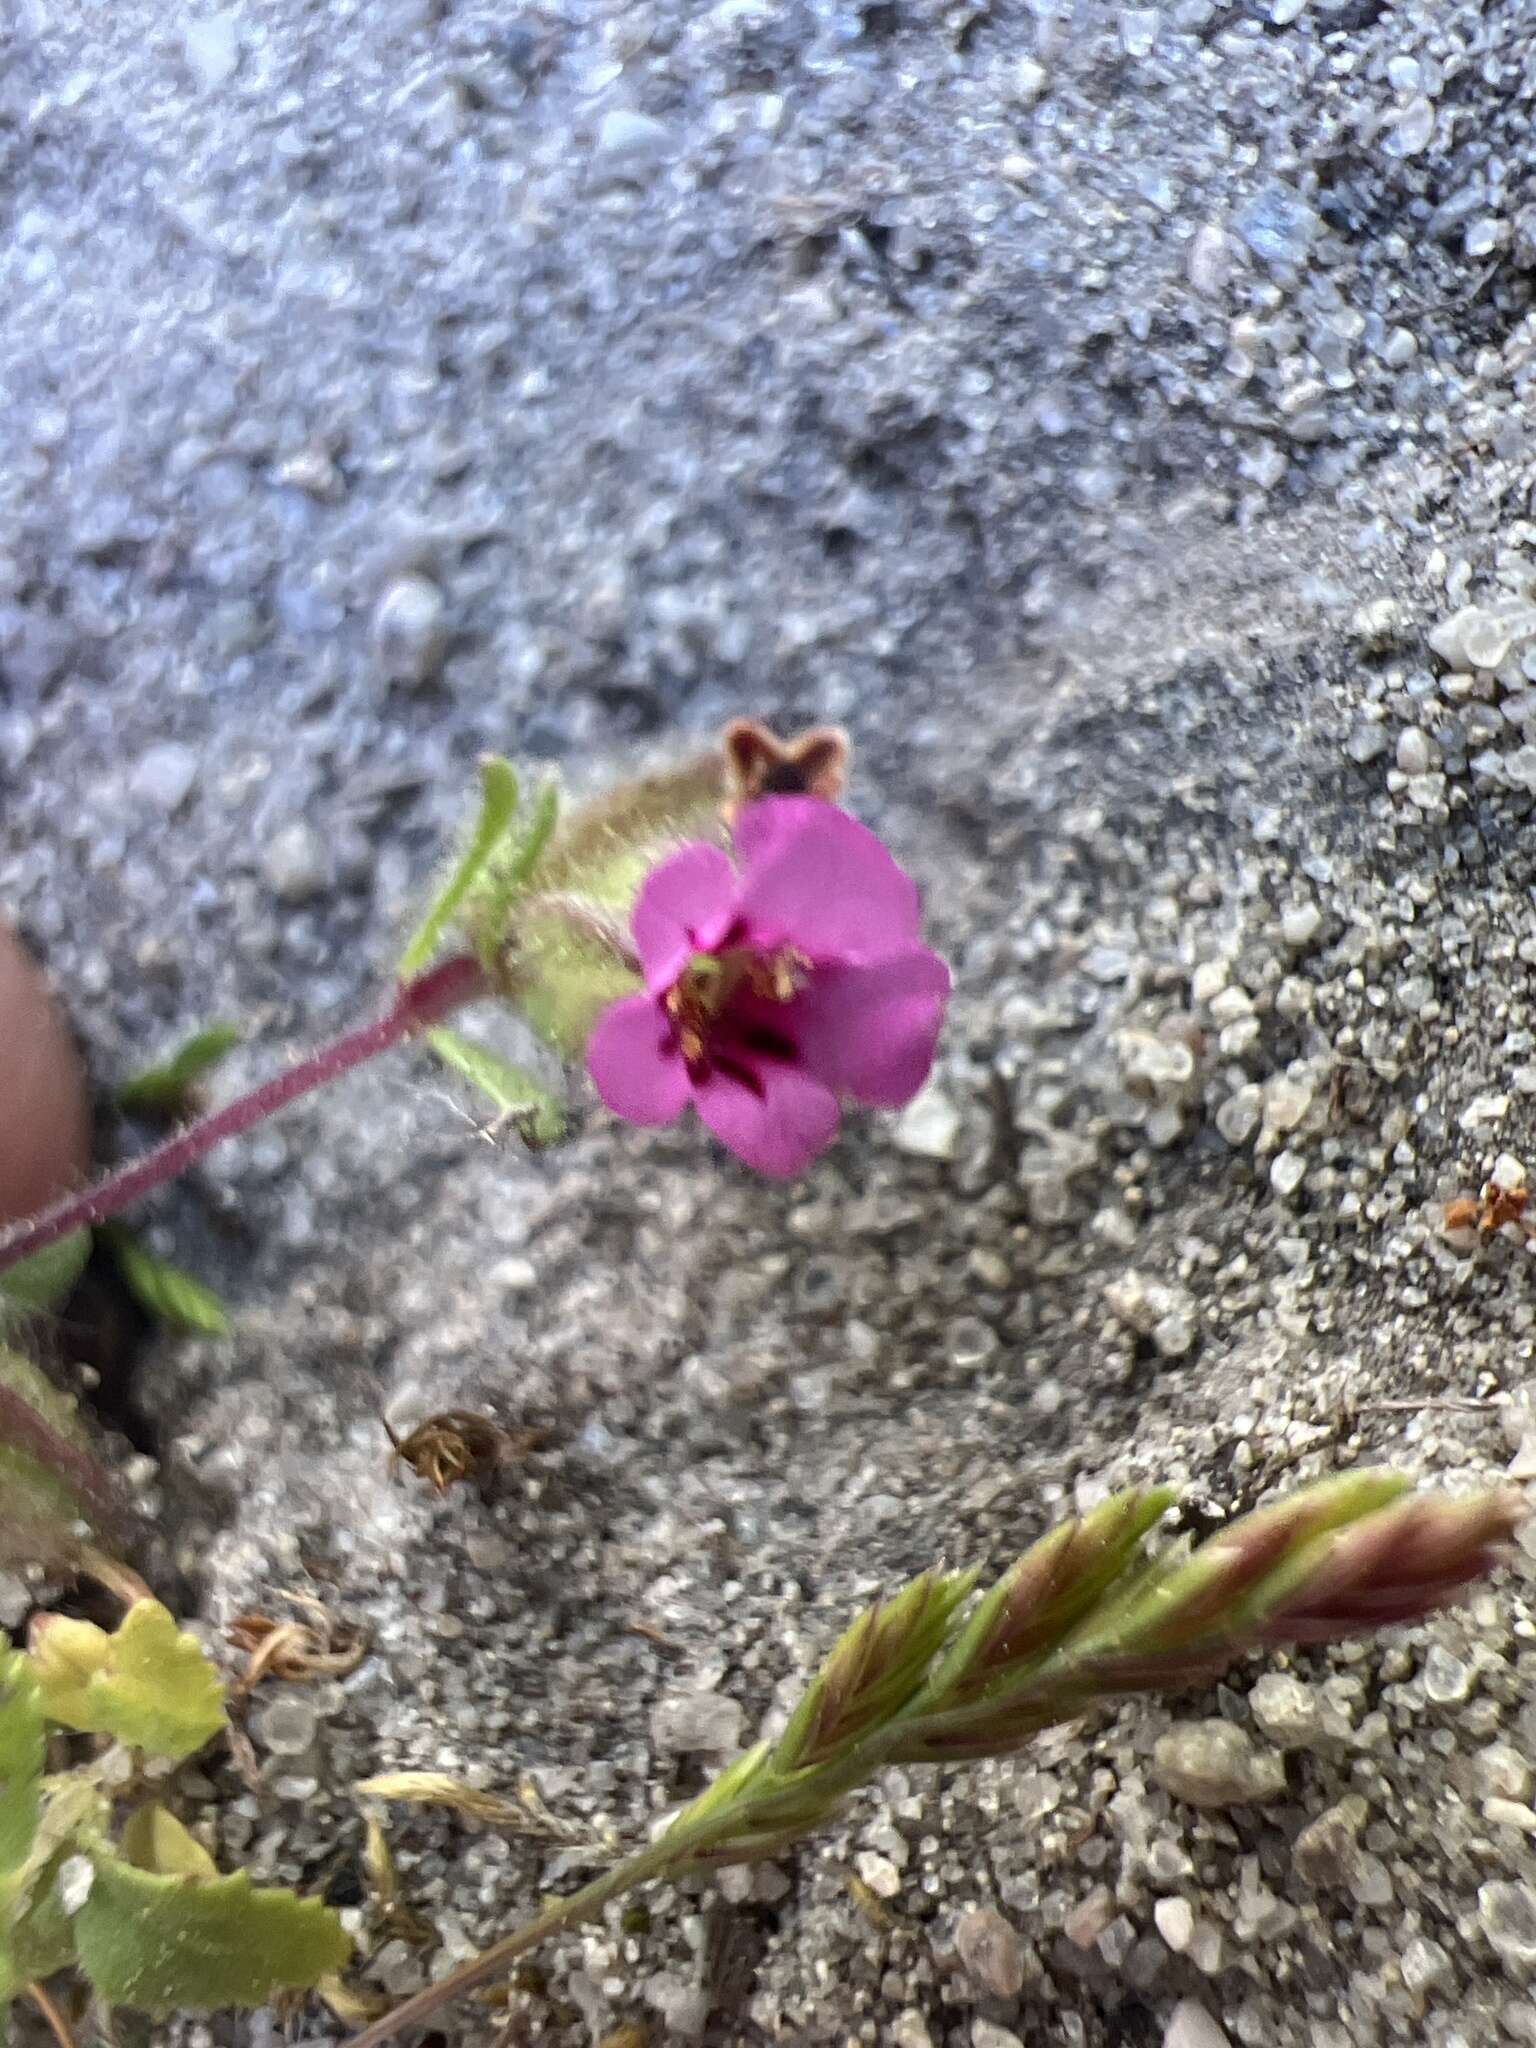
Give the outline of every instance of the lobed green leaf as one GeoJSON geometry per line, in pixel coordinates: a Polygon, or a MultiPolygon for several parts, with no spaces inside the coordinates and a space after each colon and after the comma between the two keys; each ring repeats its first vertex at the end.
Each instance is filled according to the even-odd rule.
{"type": "Polygon", "coordinates": [[[41,1808],[41,1787],[45,1758],[45,1726],[37,1682],[25,1655],[9,1647],[0,1647],[0,1903],[4,1898],[3,1884],[24,1866],[32,1850],[41,1808]]]}
{"type": "Polygon", "coordinates": [[[223,1681],[194,1636],[179,1629],[169,1612],[157,1600],[136,1601],[111,1635],[87,1623],[46,1616],[34,1626],[31,1657],[46,1715],[80,1731],[106,1734],[153,1755],[177,1761],[193,1753],[226,1725],[223,1681]]]}
{"type": "Polygon", "coordinates": [[[27,1657],[0,1645],[0,2010],[18,1988],[63,1966],[72,1953],[72,1934],[62,1912],[55,1882],[59,1865],[77,1844],[81,1830],[99,1819],[103,1802],[94,1785],[77,1779],[44,1780],[46,1729],[39,1688],[27,1657]]]}
{"type": "Polygon", "coordinates": [[[99,1851],[89,1894],[75,1917],[77,1962],[97,1993],[108,2002],[164,2018],[178,2011],[211,2011],[230,2006],[260,2007],[282,1989],[308,1989],[349,1962],[353,1945],[332,1908],[283,1888],[257,1888],[245,1872],[214,1879],[146,1871],[106,1851],[99,1851]]]}
{"type": "Polygon", "coordinates": [[[215,1880],[219,1873],[211,1855],[180,1821],[158,1802],[149,1802],[137,1808],[123,1828],[118,1845],[122,1858],[138,1869],[158,1874],[215,1880]]]}

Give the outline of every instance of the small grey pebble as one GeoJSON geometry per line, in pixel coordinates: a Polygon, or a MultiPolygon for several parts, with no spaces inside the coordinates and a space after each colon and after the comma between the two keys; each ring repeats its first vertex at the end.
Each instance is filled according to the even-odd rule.
{"type": "Polygon", "coordinates": [[[664,123],[632,109],[613,109],[604,115],[594,140],[593,165],[609,177],[630,180],[642,179],[662,159],[671,143],[671,133],[664,123]]]}
{"type": "Polygon", "coordinates": [[[131,796],[168,816],[179,810],[193,789],[198,773],[198,758],[191,748],[175,742],[166,742],[149,748],[141,757],[130,775],[129,787],[131,796]]]}
{"type": "Polygon", "coordinates": [[[1289,1674],[1265,1673],[1256,1681],[1249,1695],[1249,1706],[1255,1722],[1265,1737],[1281,1749],[1312,1749],[1323,1732],[1323,1718],[1317,1697],[1309,1685],[1289,1674]]]}
{"type": "Polygon", "coordinates": [[[1404,774],[1415,776],[1426,774],[1433,764],[1433,754],[1429,738],[1416,727],[1406,727],[1398,737],[1396,752],[1397,765],[1404,774]]]}
{"type": "Polygon", "coordinates": [[[1218,1808],[1276,1799],[1284,1794],[1286,1779],[1283,1760],[1271,1751],[1257,1747],[1241,1728],[1222,1720],[1210,1719],[1174,1727],[1158,1739],[1154,1752],[1153,1777],[1175,1797],[1195,1806],[1218,1808]]]}
{"type": "Polygon", "coordinates": [[[307,821],[297,820],[279,830],[268,844],[261,861],[263,877],[280,901],[293,905],[304,904],[325,891],[333,878],[330,857],[325,841],[307,821]]]}
{"type": "Polygon", "coordinates": [[[1454,1980],[1454,1969],[1449,1954],[1438,1942],[1422,1937],[1416,1937],[1407,1944],[1400,1958],[1400,1967],[1405,1987],[1416,1997],[1429,1990],[1449,1984],[1454,1980]]]}
{"type": "Polygon", "coordinates": [[[1368,1810],[1360,1795],[1348,1795],[1311,1822],[1297,1835],[1291,1856],[1298,1874],[1306,1884],[1331,1891],[1350,1888],[1362,1856],[1356,1840],[1368,1810]]]}
{"type": "Polygon", "coordinates": [[[314,1743],[318,1724],[315,1708],[309,1701],[296,1695],[279,1694],[266,1701],[253,1718],[252,1730],[257,1743],[276,1755],[299,1756],[307,1752],[314,1743]]]}
{"type": "Polygon", "coordinates": [[[1426,1656],[1423,1669],[1423,1679],[1426,1698],[1437,1705],[1457,1704],[1467,1699],[1477,1675],[1468,1664],[1437,1644],[1431,1646],[1426,1656]]]}
{"type": "Polygon", "coordinates": [[[659,1749],[672,1754],[725,1754],[739,1747],[744,1716],[742,1706],[730,1697],[716,1693],[688,1692],[669,1695],[658,1702],[651,1715],[651,1734],[659,1749]]]}
{"type": "Polygon", "coordinates": [[[944,1160],[953,1159],[957,1149],[961,1123],[960,1113],[948,1095],[931,1083],[910,1102],[897,1118],[893,1134],[896,1148],[912,1156],[944,1160]]]}
{"type": "Polygon", "coordinates": [[[1345,750],[1358,765],[1366,765],[1380,757],[1386,750],[1388,743],[1386,734],[1378,723],[1361,723],[1353,729],[1345,744],[1345,750]]]}
{"type": "Polygon", "coordinates": [[[955,1947],[969,1975],[987,1992],[1000,1998],[1016,1998],[1023,1986],[1027,1952],[1023,1938],[1013,1924],[994,1908],[977,1906],[963,1911],[956,1928],[955,1947]]]}
{"type": "Polygon", "coordinates": [[[384,590],[375,609],[372,628],[375,654],[387,679],[414,685],[429,681],[442,666],[449,640],[446,597],[438,584],[424,575],[413,573],[394,578],[384,590]]]}
{"type": "Polygon", "coordinates": [[[237,16],[232,12],[220,12],[190,22],[183,31],[182,46],[186,63],[198,87],[204,91],[216,90],[232,78],[240,65],[241,49],[237,16]]]}
{"type": "Polygon", "coordinates": [[[1536,1893],[1528,1882],[1496,1880],[1483,1884],[1478,1891],[1478,1918],[1490,1943],[1504,1960],[1528,1967],[1536,1964],[1536,1893]]]}
{"type": "Polygon", "coordinates": [[[1164,2031],[1162,2048],[1230,2048],[1229,2037],[1203,2005],[1193,1999],[1185,1999],[1175,2007],[1164,2031]]]}

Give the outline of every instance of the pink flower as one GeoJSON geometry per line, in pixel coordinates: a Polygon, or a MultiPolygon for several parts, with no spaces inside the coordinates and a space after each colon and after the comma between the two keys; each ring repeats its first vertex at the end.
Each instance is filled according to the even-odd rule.
{"type": "Polygon", "coordinates": [[[741,809],[733,829],[738,866],[719,847],[687,845],[650,873],[636,900],[631,926],[647,989],[610,1006],[588,1041],[586,1062],[607,1107],[631,1122],[650,1126],[672,1121],[690,1099],[709,1129],[750,1166],[778,1178],[797,1174],[832,1141],[839,1123],[839,1096],[891,1108],[911,1100],[928,1073],[951,981],[945,963],[920,943],[917,888],[873,834],[833,805],[807,796],[766,797],[741,809]]]}

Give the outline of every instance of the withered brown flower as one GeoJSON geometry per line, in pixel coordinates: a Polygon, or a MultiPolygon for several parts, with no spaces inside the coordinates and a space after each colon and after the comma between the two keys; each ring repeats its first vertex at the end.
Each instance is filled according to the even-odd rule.
{"type": "Polygon", "coordinates": [[[292,1592],[284,1597],[310,1617],[307,1621],[282,1620],[255,1611],[236,1616],[226,1628],[226,1638],[232,1646],[248,1653],[249,1662],[234,1687],[236,1694],[250,1692],[266,1675],[288,1683],[314,1682],[323,1678],[346,1676],[358,1666],[367,1652],[368,1640],[365,1630],[338,1620],[312,1595],[292,1592]]]}
{"type": "Polygon", "coordinates": [[[722,736],[727,794],[725,816],[730,823],[741,806],[765,795],[805,794],[835,803],[846,786],[850,754],[849,738],[841,729],[828,726],[809,727],[784,742],[758,721],[739,717],[728,724],[722,736]]]}
{"type": "Polygon", "coordinates": [[[536,1428],[509,1429],[491,1418],[472,1411],[453,1408],[428,1417],[401,1437],[386,1419],[383,1424],[392,1446],[392,1461],[404,1464],[442,1496],[455,1484],[485,1478],[545,1440],[546,1432],[536,1428]]]}

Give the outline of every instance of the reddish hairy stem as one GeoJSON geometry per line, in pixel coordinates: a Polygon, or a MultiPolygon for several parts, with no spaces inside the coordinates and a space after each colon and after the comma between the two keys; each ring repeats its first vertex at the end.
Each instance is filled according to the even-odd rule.
{"type": "Polygon", "coordinates": [[[391,1006],[379,1018],[330,1042],[286,1071],[217,1110],[197,1119],[148,1153],[124,1165],[90,1187],[61,1198],[39,1214],[0,1233],[0,1272],[78,1229],[95,1226],[189,1168],[224,1139],[238,1134],[273,1116],[294,1101],[336,1079],[487,992],[488,985],[478,961],[467,955],[453,957],[398,986],[391,1006]]]}

